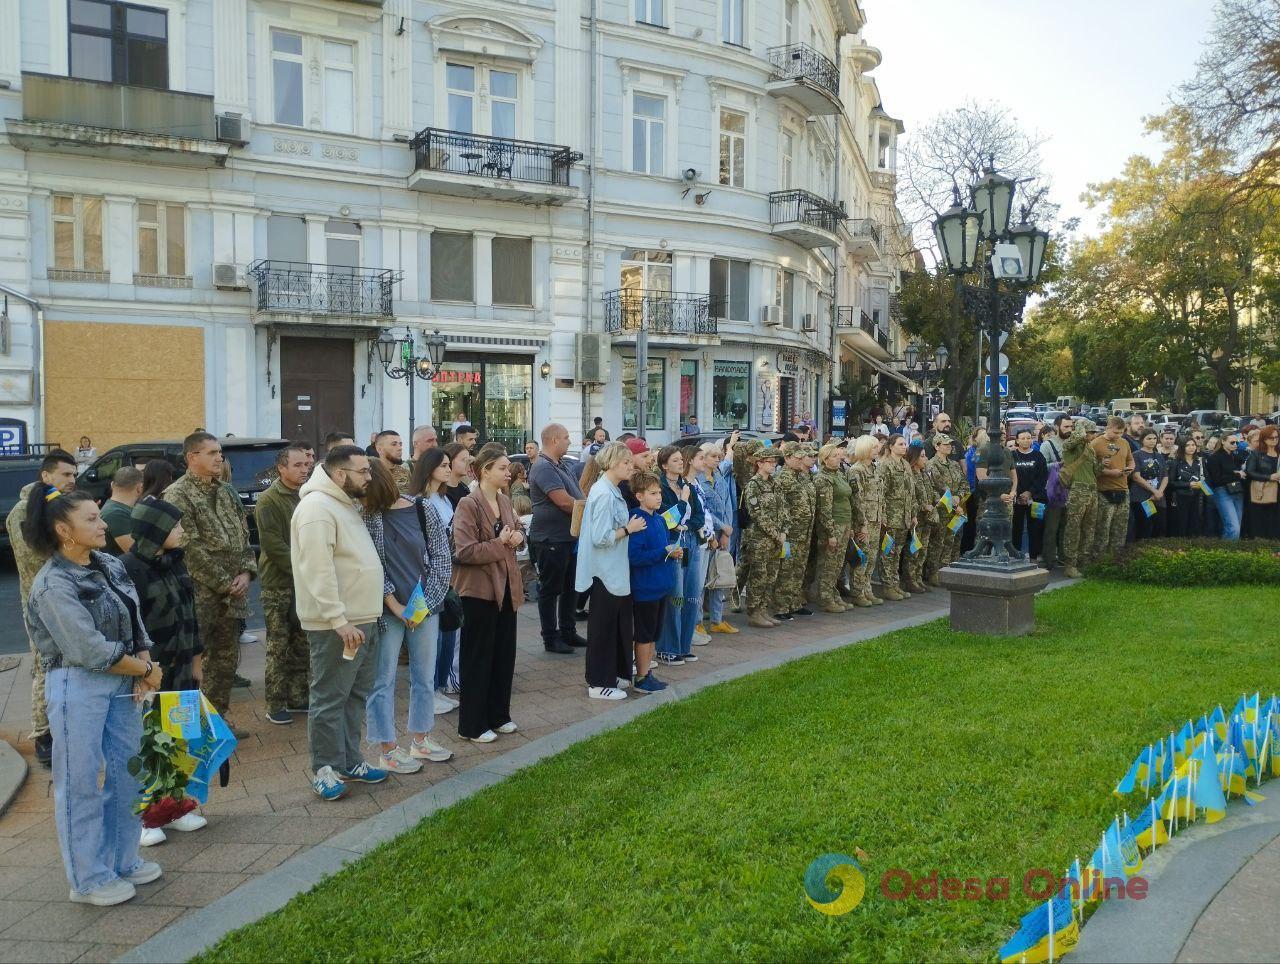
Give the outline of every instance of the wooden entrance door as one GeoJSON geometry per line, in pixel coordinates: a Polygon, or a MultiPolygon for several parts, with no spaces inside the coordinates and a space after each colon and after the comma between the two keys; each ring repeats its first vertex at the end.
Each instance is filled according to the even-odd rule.
{"type": "Polygon", "coordinates": [[[354,343],[351,339],[327,338],[283,337],[280,342],[282,377],[281,435],[286,439],[311,441],[319,449],[326,434],[332,431],[351,433],[354,427],[354,343]]]}

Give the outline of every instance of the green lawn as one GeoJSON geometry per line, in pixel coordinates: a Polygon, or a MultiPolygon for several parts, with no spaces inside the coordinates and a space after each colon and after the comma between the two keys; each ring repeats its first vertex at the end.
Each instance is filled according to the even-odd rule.
{"type": "Polygon", "coordinates": [[[1118,806],[1111,790],[1141,746],[1220,700],[1228,710],[1242,691],[1277,689],[1274,631],[1276,594],[1255,588],[1175,591],[1092,582],[1042,596],[1036,636],[1013,640],[953,634],[939,621],[709,689],[575,747],[435,816],[267,918],[222,940],[209,960],[335,959],[536,960],[623,959],[989,959],[1034,902],[1017,889],[1006,902],[889,901],[875,888],[890,868],[963,877],[1005,875],[1018,882],[1029,868],[1062,869],[1076,853],[1087,859],[1118,806]],[[867,896],[849,915],[828,918],[808,906],[801,884],[809,861],[828,851],[851,853],[866,850],[867,896]]]}

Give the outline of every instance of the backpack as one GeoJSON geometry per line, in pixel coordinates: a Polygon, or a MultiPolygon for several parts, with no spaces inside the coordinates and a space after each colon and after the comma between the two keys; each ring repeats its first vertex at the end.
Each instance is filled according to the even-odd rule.
{"type": "Polygon", "coordinates": [[[1046,504],[1050,507],[1061,508],[1067,506],[1068,492],[1065,482],[1060,477],[1061,463],[1055,463],[1049,467],[1046,489],[1046,504]]]}

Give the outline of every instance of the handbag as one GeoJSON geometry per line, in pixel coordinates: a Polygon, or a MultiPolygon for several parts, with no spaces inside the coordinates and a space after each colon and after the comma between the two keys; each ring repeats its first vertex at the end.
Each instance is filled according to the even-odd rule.
{"type": "Polygon", "coordinates": [[[736,570],[736,565],[732,556],[728,550],[718,549],[713,554],[706,584],[707,588],[714,590],[730,590],[736,588],[737,583],[736,570]]]}
{"type": "Polygon", "coordinates": [[[1276,504],[1280,493],[1280,484],[1275,481],[1269,481],[1251,480],[1250,485],[1250,502],[1259,505],[1269,505],[1276,504]]]}
{"type": "Polygon", "coordinates": [[[570,525],[570,534],[575,538],[580,537],[582,519],[586,505],[586,499],[575,499],[573,502],[570,525]]]}

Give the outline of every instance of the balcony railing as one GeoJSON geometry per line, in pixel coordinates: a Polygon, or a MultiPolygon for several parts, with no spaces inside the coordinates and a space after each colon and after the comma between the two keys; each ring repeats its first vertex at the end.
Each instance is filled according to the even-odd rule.
{"type": "Polygon", "coordinates": [[[212,140],[216,138],[213,96],[34,73],[23,72],[23,119],[109,130],[162,135],[175,138],[212,140]]]}
{"type": "Polygon", "coordinates": [[[846,220],[846,230],[851,237],[870,237],[878,249],[882,249],[882,235],[881,228],[878,222],[871,218],[859,218],[846,220]]]}
{"type": "Polygon", "coordinates": [[[417,134],[410,144],[415,151],[415,169],[504,180],[523,181],[547,185],[568,187],[571,167],[584,156],[563,146],[431,128],[427,128],[417,134]]]}
{"type": "Polygon", "coordinates": [[[888,332],[876,325],[871,316],[864,310],[855,306],[838,306],[836,310],[836,329],[851,329],[857,327],[866,335],[874,339],[881,348],[888,352],[889,346],[888,332]]]}
{"type": "Polygon", "coordinates": [[[843,208],[806,190],[794,189],[783,191],[772,192],[769,196],[771,223],[775,225],[794,222],[803,222],[833,233],[846,218],[843,208]]]}
{"type": "Polygon", "coordinates": [[[718,334],[717,318],[725,312],[720,298],[714,302],[708,295],[658,290],[634,289],[620,289],[604,293],[605,327],[610,334],[623,334],[644,330],[657,335],[713,336],[718,334]]]}
{"type": "Polygon", "coordinates": [[[392,315],[393,287],[402,277],[400,272],[387,269],[355,268],[282,261],[262,260],[250,266],[247,273],[256,283],[256,310],[319,315],[388,317],[392,315]]]}
{"type": "Polygon", "coordinates": [[[804,80],[822,88],[835,97],[839,98],[839,69],[834,63],[819,51],[803,43],[769,47],[768,56],[774,79],[781,80],[804,80]]]}

